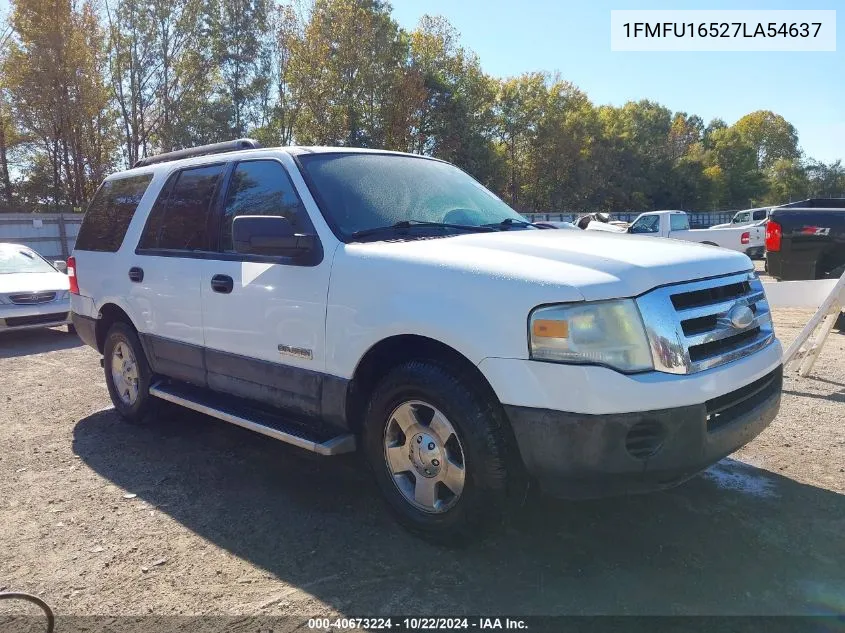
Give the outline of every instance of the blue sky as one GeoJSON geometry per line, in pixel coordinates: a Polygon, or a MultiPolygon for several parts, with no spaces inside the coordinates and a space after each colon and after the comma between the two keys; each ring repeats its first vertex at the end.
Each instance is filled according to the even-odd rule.
{"type": "Polygon", "coordinates": [[[594,103],[620,105],[630,100],[653,99],[673,110],[697,114],[707,121],[717,116],[731,123],[753,110],[768,109],[780,114],[797,127],[801,145],[807,156],[826,161],[845,159],[845,43],[843,39],[845,4],[840,0],[817,0],[807,4],[794,0],[733,1],[575,0],[392,0],[395,18],[403,27],[413,28],[423,13],[444,15],[460,32],[463,45],[477,52],[485,72],[502,78],[534,70],[559,71],[563,77],[585,91],[594,103]],[[610,9],[837,9],[837,51],[792,53],[658,52],[610,52],[610,9]]]}
{"type": "MultiPolygon", "coordinates": [[[[444,15],[461,33],[463,45],[475,51],[487,73],[503,77],[536,70],[556,71],[586,92],[594,103],[619,105],[629,100],[653,99],[674,110],[698,114],[706,121],[718,116],[731,124],[747,112],[765,108],[781,114],[798,128],[801,146],[808,156],[828,162],[845,158],[845,42],[843,38],[845,5],[841,0],[816,0],[809,6],[797,0],[685,0],[392,0],[394,16],[404,28],[413,28],[424,13],[444,15]],[[610,52],[610,9],[838,9],[837,52],[789,53],[610,52]]],[[[7,14],[8,0],[0,0],[0,15],[7,14]]]]}

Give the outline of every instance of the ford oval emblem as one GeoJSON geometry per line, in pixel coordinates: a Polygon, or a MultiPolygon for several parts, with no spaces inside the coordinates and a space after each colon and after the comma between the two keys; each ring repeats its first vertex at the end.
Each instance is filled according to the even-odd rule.
{"type": "Polygon", "coordinates": [[[754,313],[748,305],[734,305],[727,314],[727,317],[732,326],[736,329],[744,329],[751,325],[754,319],[754,313]]]}

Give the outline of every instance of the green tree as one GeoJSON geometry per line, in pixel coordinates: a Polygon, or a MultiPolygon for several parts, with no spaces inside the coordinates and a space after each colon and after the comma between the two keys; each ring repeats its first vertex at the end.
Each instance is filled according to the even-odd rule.
{"type": "MultiPolygon", "coordinates": [[[[7,205],[11,206],[13,202],[13,191],[9,166],[11,152],[19,140],[15,129],[12,110],[10,106],[9,95],[2,76],[0,76],[0,200],[4,200],[7,205]]],[[[3,67],[5,46],[11,36],[11,28],[0,27],[0,68],[3,67]]]]}
{"type": "Polygon", "coordinates": [[[558,210],[583,208],[594,191],[593,171],[591,167],[596,137],[601,133],[597,112],[585,94],[570,83],[555,77],[549,86],[540,105],[534,134],[530,137],[526,165],[529,173],[524,186],[528,204],[532,208],[558,210]]]}
{"type": "Polygon", "coordinates": [[[737,121],[734,127],[743,139],[754,148],[756,155],[758,168],[765,170],[771,167],[780,159],[794,160],[800,157],[800,152],[798,148],[798,137],[796,129],[781,116],[769,111],[760,110],[746,115],[737,121]]]}
{"type": "Polygon", "coordinates": [[[241,137],[260,120],[260,107],[261,97],[269,80],[266,74],[267,69],[269,22],[270,5],[267,0],[213,0],[211,5],[212,45],[214,49],[214,58],[218,64],[223,91],[231,112],[230,128],[232,136],[241,137]]]}
{"type": "Polygon", "coordinates": [[[29,163],[50,166],[50,198],[55,205],[64,204],[81,207],[111,167],[115,153],[114,119],[109,106],[111,99],[104,78],[106,65],[105,35],[93,6],[87,0],[78,8],[68,0],[16,0],[12,6],[11,23],[15,34],[3,63],[2,72],[17,126],[26,139],[29,163]]]}
{"type": "Polygon", "coordinates": [[[528,157],[534,142],[542,112],[548,97],[548,90],[546,84],[547,76],[542,73],[530,73],[503,81],[499,87],[495,110],[497,124],[496,128],[502,154],[504,155],[507,174],[506,197],[513,206],[522,208],[522,195],[524,184],[530,177],[528,165],[528,157]]]}
{"type": "Polygon", "coordinates": [[[294,91],[293,78],[293,58],[302,49],[303,43],[305,18],[303,8],[297,4],[281,4],[272,8],[269,19],[270,39],[267,58],[268,66],[267,72],[269,80],[262,98],[262,123],[254,135],[261,141],[267,144],[288,145],[293,142],[295,125],[302,104],[294,91]]]}
{"type": "Polygon", "coordinates": [[[391,117],[396,117],[394,100],[402,89],[409,44],[390,14],[390,6],[379,0],[316,0],[297,53],[291,61],[291,77],[292,89],[300,101],[300,108],[293,133],[298,142],[369,147],[385,147],[392,127],[391,117]]]}
{"type": "Polygon", "coordinates": [[[811,195],[817,197],[826,197],[833,196],[840,197],[845,196],[845,167],[840,159],[829,164],[818,161],[810,161],[807,167],[807,171],[809,179],[809,190],[811,195]]]}
{"type": "Polygon", "coordinates": [[[779,204],[800,199],[806,196],[809,188],[809,182],[806,169],[797,159],[780,158],[775,161],[768,170],[768,193],[765,199],[767,204],[779,204]]]}
{"type": "Polygon", "coordinates": [[[766,192],[766,181],[763,172],[758,169],[756,149],[734,128],[721,128],[712,133],[710,139],[712,147],[710,153],[711,165],[719,168],[721,175],[721,183],[714,189],[721,194],[713,200],[714,206],[724,208],[747,208],[762,200],[766,192]]]}
{"type": "Polygon", "coordinates": [[[483,182],[495,188],[499,167],[492,141],[493,127],[495,123],[493,109],[498,87],[496,82],[482,72],[478,56],[458,45],[459,34],[449,22],[442,17],[425,15],[420,21],[416,29],[410,33],[410,65],[408,77],[419,84],[420,91],[415,93],[416,107],[411,119],[412,125],[410,150],[439,157],[459,165],[483,182]]]}

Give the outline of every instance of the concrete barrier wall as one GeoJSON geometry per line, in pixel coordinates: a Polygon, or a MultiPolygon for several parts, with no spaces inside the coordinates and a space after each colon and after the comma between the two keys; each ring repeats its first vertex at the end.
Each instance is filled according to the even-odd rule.
{"type": "Polygon", "coordinates": [[[71,254],[78,234],[82,219],[82,214],[63,213],[56,214],[3,213],[0,216],[0,242],[11,242],[25,245],[36,251],[48,260],[65,259],[71,254]]]}

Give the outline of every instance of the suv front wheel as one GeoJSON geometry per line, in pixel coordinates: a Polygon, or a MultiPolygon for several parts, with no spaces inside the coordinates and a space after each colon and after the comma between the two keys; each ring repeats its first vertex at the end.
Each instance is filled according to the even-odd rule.
{"type": "Polygon", "coordinates": [[[364,446],[367,459],[388,505],[401,523],[414,533],[439,543],[460,545],[479,538],[484,531],[500,522],[507,512],[521,470],[513,457],[512,442],[500,405],[484,394],[472,378],[432,361],[412,361],[394,368],[378,384],[371,397],[364,421],[364,446]]]}
{"type": "Polygon", "coordinates": [[[153,397],[149,394],[149,390],[152,373],[137,334],[131,326],[122,322],[117,322],[112,325],[107,334],[104,346],[104,366],[106,382],[111,399],[117,412],[125,419],[132,422],[141,422],[151,407],[153,397]]]}

